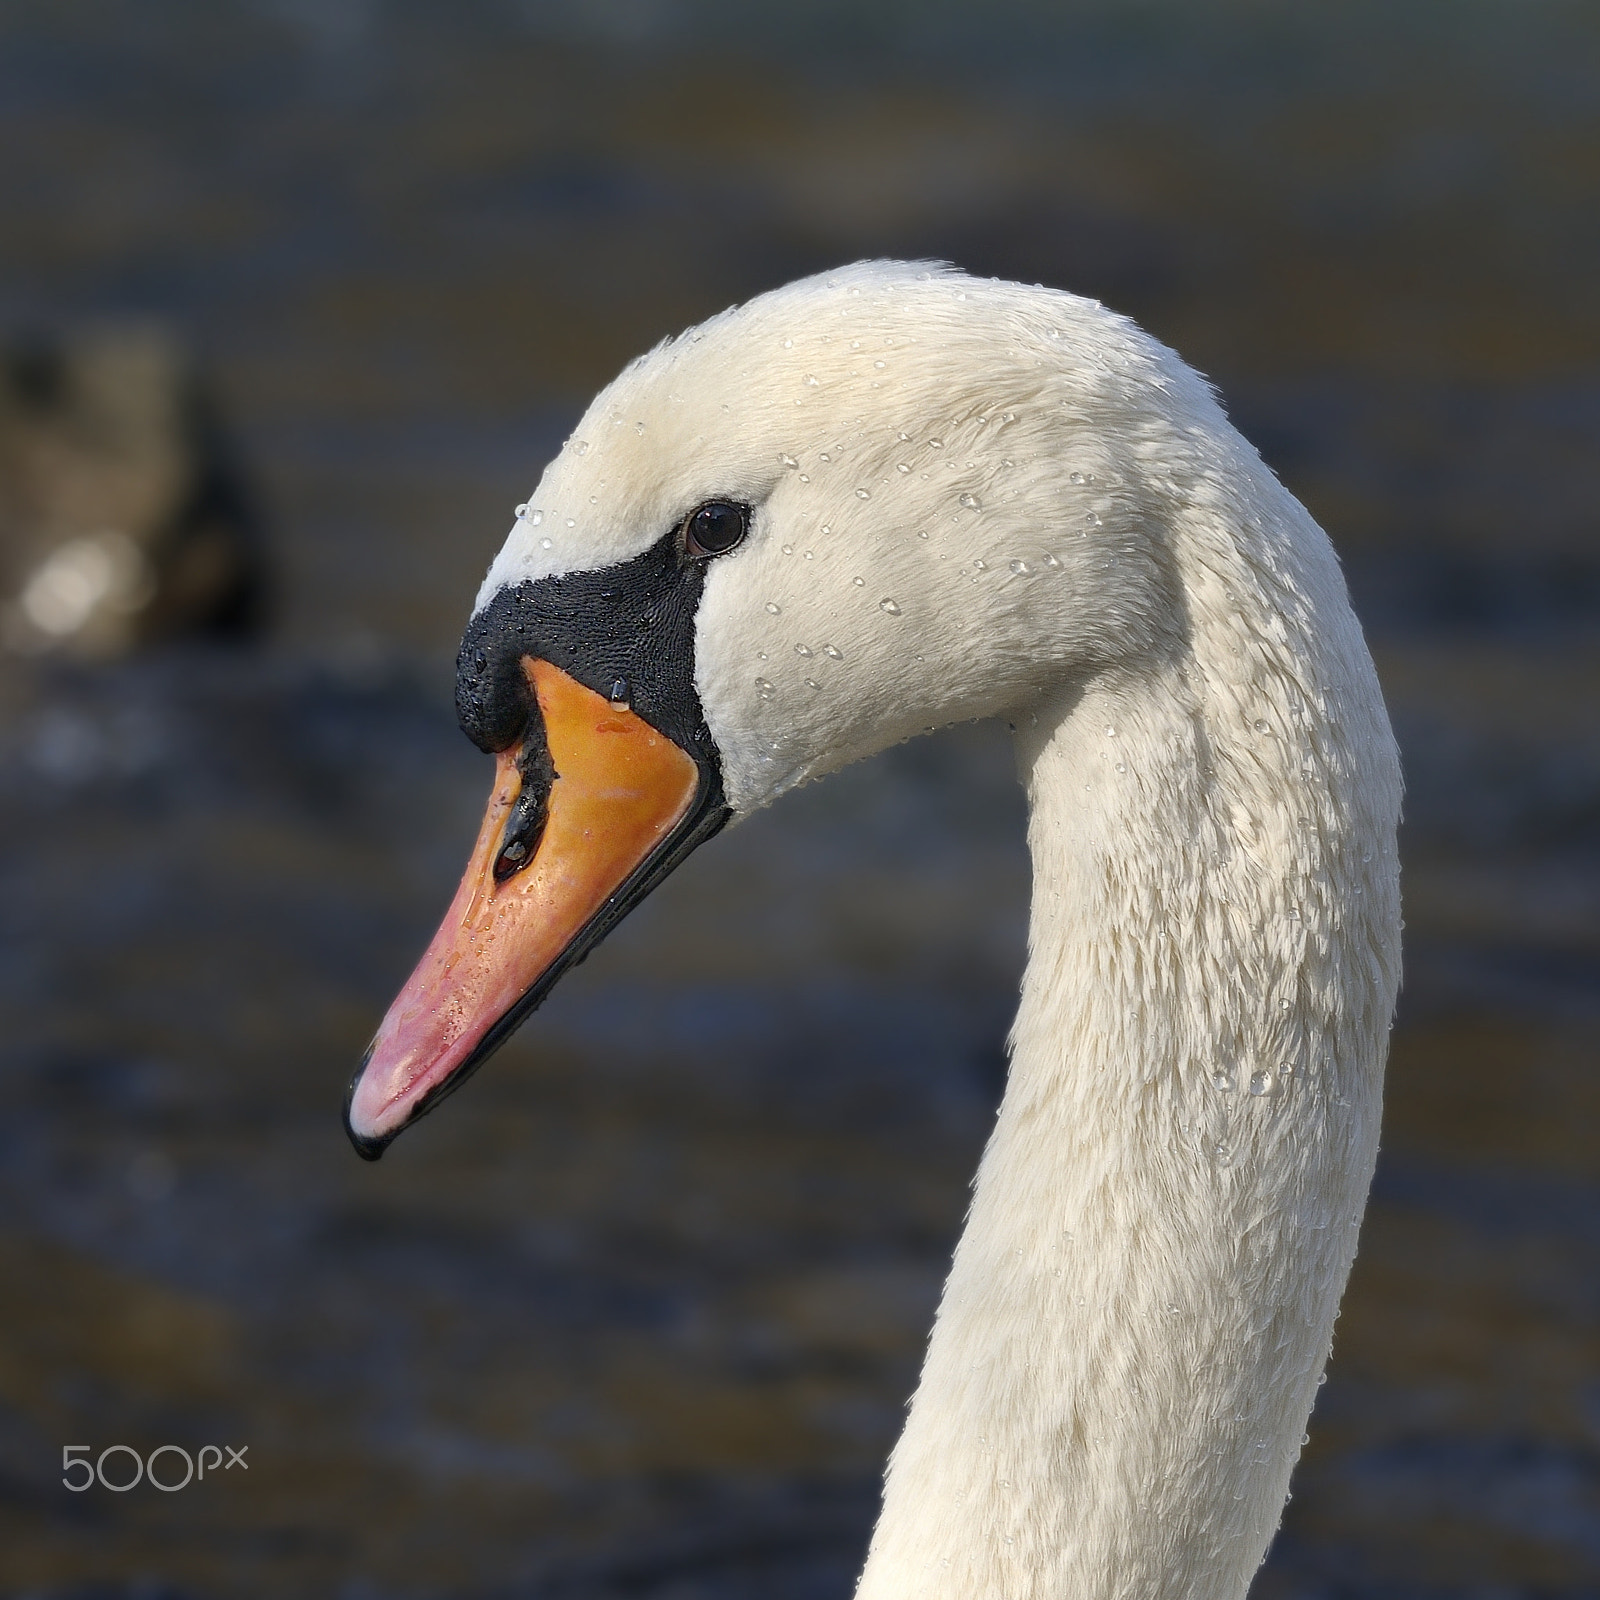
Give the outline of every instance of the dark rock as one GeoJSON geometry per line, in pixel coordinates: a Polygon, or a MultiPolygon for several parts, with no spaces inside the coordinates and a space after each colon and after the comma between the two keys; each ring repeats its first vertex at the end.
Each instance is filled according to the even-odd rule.
{"type": "Polygon", "coordinates": [[[0,355],[0,637],[14,653],[57,651],[99,657],[122,655],[156,639],[200,632],[247,632],[261,620],[262,578],[256,520],[221,437],[213,408],[181,343],[158,324],[123,324],[13,341],[0,355]]]}

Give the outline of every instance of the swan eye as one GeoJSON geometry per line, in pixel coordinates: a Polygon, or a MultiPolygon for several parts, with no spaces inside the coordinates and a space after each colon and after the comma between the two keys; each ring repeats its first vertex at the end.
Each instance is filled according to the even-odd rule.
{"type": "Polygon", "coordinates": [[[704,504],[691,513],[683,525],[685,551],[692,557],[707,558],[727,553],[742,541],[747,532],[749,511],[745,505],[723,501],[712,501],[704,504]]]}

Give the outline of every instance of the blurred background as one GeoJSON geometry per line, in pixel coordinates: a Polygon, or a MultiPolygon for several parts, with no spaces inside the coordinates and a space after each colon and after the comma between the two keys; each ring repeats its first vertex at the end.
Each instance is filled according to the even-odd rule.
{"type": "Polygon", "coordinates": [[[473,1085],[370,1168],[346,1147],[337,1112],[349,1070],[449,898],[489,780],[451,714],[452,652],[486,561],[593,389],[660,336],[795,275],[869,255],[925,257],[1088,293],[1132,314],[1216,380],[1235,419],[1334,536],[1374,647],[1407,759],[1408,980],[1394,1040],[1386,1144],[1328,1382],[1257,1599],[1600,1596],[1600,518],[1600,10],[1553,0],[1272,3],[578,0],[4,0],[0,42],[0,1589],[35,1597],[280,1595],[845,1600],[997,1093],[1023,950],[1027,865],[1007,740],[988,725],[951,730],[800,793],[698,855],[579,972],[473,1085]],[[63,1490],[62,1445],[244,1444],[250,1465],[173,1494],[63,1490]]]}

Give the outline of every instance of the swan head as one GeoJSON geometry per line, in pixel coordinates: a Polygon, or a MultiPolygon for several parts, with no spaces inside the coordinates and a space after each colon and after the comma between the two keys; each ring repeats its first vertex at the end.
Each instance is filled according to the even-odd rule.
{"type": "Polygon", "coordinates": [[[1089,300],[919,265],[869,263],[797,283],[724,313],[637,360],[597,397],[519,515],[479,594],[459,655],[457,700],[464,731],[498,760],[495,790],[465,879],[438,935],[387,1016],[351,1087],[346,1123],[359,1151],[374,1158],[402,1127],[460,1083],[613,925],[701,841],[795,785],[942,723],[1028,708],[1096,672],[1175,649],[1185,621],[1167,538],[1176,481],[1199,433],[1230,434],[1205,384],[1136,327],[1089,300]]]}

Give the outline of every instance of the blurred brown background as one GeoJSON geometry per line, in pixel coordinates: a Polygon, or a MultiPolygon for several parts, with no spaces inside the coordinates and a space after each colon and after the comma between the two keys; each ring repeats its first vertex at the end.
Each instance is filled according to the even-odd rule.
{"type": "Polygon", "coordinates": [[[1583,1600],[1600,1594],[1600,717],[1600,295],[1600,11],[1555,0],[1317,4],[733,3],[338,0],[11,0],[0,8],[0,320],[12,398],[0,406],[0,491],[5,601],[0,710],[0,1586],[12,1596],[535,1596],[844,1600],[993,1105],[1021,956],[1027,868],[1006,740],[991,726],[953,730],[799,794],[699,855],[590,961],[465,1093],[369,1169],[345,1147],[336,1114],[347,1073],[454,886],[489,775],[452,724],[450,656],[484,566],[581,404],[623,361],[672,330],[797,274],[867,255],[923,256],[1091,294],[1133,314],[1217,381],[1236,419],[1335,537],[1372,640],[1408,761],[1408,981],[1394,1044],[1386,1148],[1328,1383],[1259,1597],[1583,1600]],[[61,1446],[247,1444],[250,1466],[173,1494],[62,1489],[61,1446]],[[90,351],[134,349],[172,418],[165,466],[88,404],[90,351]],[[148,533],[117,523],[109,460],[149,487],[148,533]],[[93,591],[113,621],[79,650],[64,623],[93,591]]]}

